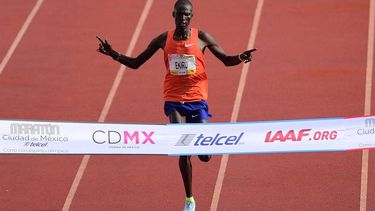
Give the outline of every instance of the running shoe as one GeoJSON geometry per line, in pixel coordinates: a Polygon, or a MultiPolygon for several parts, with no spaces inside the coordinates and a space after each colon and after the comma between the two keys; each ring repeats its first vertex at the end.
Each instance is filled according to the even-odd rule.
{"type": "Polygon", "coordinates": [[[196,208],[195,203],[196,202],[189,201],[185,201],[185,204],[184,211],[195,211],[195,206],[196,208]]]}

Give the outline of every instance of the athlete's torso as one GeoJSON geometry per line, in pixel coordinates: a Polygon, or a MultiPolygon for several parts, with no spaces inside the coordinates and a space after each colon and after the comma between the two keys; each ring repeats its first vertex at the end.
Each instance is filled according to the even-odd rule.
{"type": "Polygon", "coordinates": [[[208,94],[208,87],[207,78],[205,70],[205,65],[204,56],[199,44],[198,29],[192,28],[190,37],[186,40],[179,40],[177,41],[173,39],[174,32],[175,30],[168,31],[167,37],[164,49],[164,60],[166,68],[166,74],[164,84],[164,101],[181,102],[191,102],[203,100],[207,100],[208,94]]]}

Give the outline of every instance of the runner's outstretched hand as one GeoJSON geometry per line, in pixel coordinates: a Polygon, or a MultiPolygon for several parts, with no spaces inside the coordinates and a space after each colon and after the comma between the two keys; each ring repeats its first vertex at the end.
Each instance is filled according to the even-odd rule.
{"type": "Polygon", "coordinates": [[[256,51],[255,47],[254,49],[248,50],[244,52],[239,55],[240,60],[246,63],[250,62],[252,58],[252,52],[256,51]]]}
{"type": "Polygon", "coordinates": [[[96,38],[100,41],[99,45],[99,49],[98,47],[97,51],[103,54],[111,56],[111,57],[116,56],[117,56],[118,53],[112,49],[111,45],[109,44],[107,40],[105,40],[103,41],[100,37],[96,36],[96,38]]]}

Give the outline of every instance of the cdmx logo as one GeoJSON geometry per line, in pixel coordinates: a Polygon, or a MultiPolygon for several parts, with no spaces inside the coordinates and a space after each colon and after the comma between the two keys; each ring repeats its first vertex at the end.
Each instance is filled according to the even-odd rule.
{"type": "Polygon", "coordinates": [[[155,144],[155,142],[152,136],[153,136],[155,132],[153,131],[130,131],[132,132],[126,131],[120,132],[112,130],[105,131],[101,130],[96,130],[92,135],[92,140],[97,144],[117,144],[122,143],[126,145],[129,144],[137,144],[135,145],[142,144],[155,144]]]}
{"type": "Polygon", "coordinates": [[[213,136],[210,136],[202,134],[196,135],[198,134],[185,134],[181,135],[180,139],[176,142],[175,146],[190,146],[193,142],[193,146],[210,146],[214,145],[218,146],[223,145],[237,145],[241,142],[240,141],[244,134],[244,132],[243,132],[238,135],[232,135],[230,136],[222,135],[219,133],[213,136]]]}

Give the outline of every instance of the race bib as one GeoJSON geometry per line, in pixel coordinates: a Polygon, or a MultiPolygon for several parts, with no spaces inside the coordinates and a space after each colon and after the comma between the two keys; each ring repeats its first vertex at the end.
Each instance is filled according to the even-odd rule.
{"type": "Polygon", "coordinates": [[[169,64],[170,74],[175,75],[191,75],[195,73],[196,71],[196,59],[194,55],[180,54],[169,54],[168,56],[169,64]]]}

